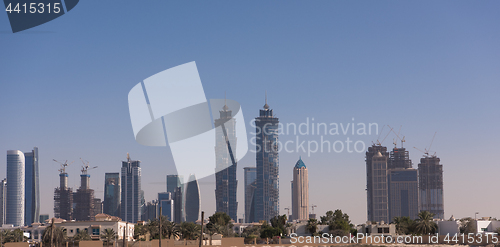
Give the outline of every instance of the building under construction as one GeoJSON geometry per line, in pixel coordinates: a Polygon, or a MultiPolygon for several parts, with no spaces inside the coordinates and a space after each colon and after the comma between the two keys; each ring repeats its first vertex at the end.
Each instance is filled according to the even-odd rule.
{"type": "MultiPolygon", "coordinates": [[[[73,215],[73,219],[80,221],[89,221],[94,220],[95,213],[95,209],[94,190],[90,189],[89,185],[90,181],[90,176],[87,172],[89,168],[88,164],[82,167],[82,174],[80,175],[81,179],[81,186],[73,195],[75,206],[73,215]]],[[[93,167],[92,169],[98,167],[93,167]]]]}
{"type": "Polygon", "coordinates": [[[63,219],[68,220],[72,220],[73,208],[72,210],[73,200],[73,195],[72,188],[68,188],[68,175],[65,171],[65,167],[68,165],[66,161],[59,170],[60,172],[59,176],[60,178],[60,186],[54,190],[54,217],[63,219]]]}
{"type": "Polygon", "coordinates": [[[443,187],[443,167],[440,163],[440,159],[434,155],[429,155],[426,153],[427,155],[420,159],[420,163],[418,164],[419,180],[420,208],[421,211],[428,211],[434,214],[434,218],[444,219],[444,210],[443,187]]]}

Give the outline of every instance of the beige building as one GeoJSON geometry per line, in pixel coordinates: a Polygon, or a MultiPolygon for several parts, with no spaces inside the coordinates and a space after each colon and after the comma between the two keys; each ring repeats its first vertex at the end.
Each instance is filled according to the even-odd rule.
{"type": "Polygon", "coordinates": [[[308,171],[303,161],[299,158],[293,170],[292,193],[292,220],[308,220],[309,216],[308,207],[309,209],[309,196],[308,171]]]}

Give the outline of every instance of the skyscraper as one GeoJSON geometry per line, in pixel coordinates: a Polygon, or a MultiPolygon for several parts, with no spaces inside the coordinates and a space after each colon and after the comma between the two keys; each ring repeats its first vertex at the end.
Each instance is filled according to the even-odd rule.
{"type": "Polygon", "coordinates": [[[0,225],[1,225],[5,224],[6,216],[6,210],[7,192],[7,179],[3,179],[0,183],[0,225]]]}
{"type": "Polygon", "coordinates": [[[434,218],[444,219],[444,209],[443,186],[443,167],[440,163],[440,159],[433,155],[421,158],[418,166],[419,178],[420,207],[420,211],[428,211],[431,213],[435,214],[434,218]]]}
{"type": "Polygon", "coordinates": [[[388,196],[387,173],[387,156],[382,155],[379,151],[372,158],[372,175],[371,173],[372,181],[372,195],[373,203],[372,201],[373,209],[372,221],[379,222],[383,221],[385,222],[389,222],[389,215],[388,196]]]}
{"type": "Polygon", "coordinates": [[[200,209],[200,195],[198,182],[196,179],[195,175],[191,175],[186,186],[185,212],[186,221],[189,222],[195,222],[199,219],[200,209]]]}
{"type": "Polygon", "coordinates": [[[388,186],[389,209],[389,220],[392,221],[396,217],[408,217],[414,220],[417,218],[419,205],[418,200],[418,173],[416,169],[408,168],[395,168],[388,171],[388,186]]]}
{"type": "Polygon", "coordinates": [[[127,160],[122,162],[121,175],[121,216],[122,220],[129,222],[134,223],[141,219],[141,210],[143,198],[141,195],[141,174],[140,161],[136,160],[131,160],[129,154],[127,154],[127,160]]]}
{"type": "Polygon", "coordinates": [[[292,220],[309,220],[309,196],[308,171],[303,161],[299,158],[293,169],[292,194],[292,220]]]}
{"type": "MultiPolygon", "coordinates": [[[[161,208],[161,215],[166,216],[168,221],[172,221],[174,218],[174,201],[170,192],[161,192],[163,193],[158,193],[158,211],[160,211],[160,206],[161,208]]],[[[160,215],[160,212],[158,212],[158,215],[160,215]]]]}
{"type": "Polygon", "coordinates": [[[279,120],[273,114],[273,110],[269,108],[266,96],[266,103],[260,113],[259,117],[255,118],[256,130],[256,151],[257,185],[255,193],[255,220],[258,221],[263,220],[268,221],[275,216],[279,215],[279,167],[278,144],[278,126],[279,120]]]}
{"type": "Polygon", "coordinates": [[[39,175],[38,154],[38,148],[34,146],[33,151],[24,153],[25,157],[25,225],[29,226],[33,223],[39,221],[40,207],[39,175]]]}
{"type": "Polygon", "coordinates": [[[87,172],[87,167],[82,168],[82,174],[80,175],[81,179],[81,185],[79,189],[73,194],[73,198],[75,205],[73,213],[73,219],[80,221],[89,221],[94,219],[95,214],[94,194],[94,190],[90,188],[90,176],[87,172]]]}
{"type": "Polygon", "coordinates": [[[120,217],[120,196],[121,190],[120,177],[120,173],[105,173],[104,196],[103,209],[103,213],[114,216],[120,217]]]}
{"type": "Polygon", "coordinates": [[[6,224],[11,224],[15,226],[24,226],[25,194],[25,156],[21,151],[17,150],[7,150],[7,182],[8,180],[7,193],[6,224]]]}
{"type": "Polygon", "coordinates": [[[60,186],[54,190],[54,217],[63,219],[67,220],[71,220],[73,215],[73,195],[72,188],[68,188],[68,175],[65,171],[65,167],[67,166],[67,163],[63,164],[61,169],[59,169],[60,173],[59,175],[60,179],[60,186]]]}
{"type": "Polygon", "coordinates": [[[182,175],[167,175],[167,192],[170,192],[174,200],[174,215],[171,221],[175,221],[177,223],[183,222],[184,218],[184,180],[182,175]]]}
{"type": "MultiPolygon", "coordinates": [[[[374,215],[374,191],[376,187],[373,186],[374,181],[373,178],[373,164],[372,160],[373,156],[374,156],[380,152],[382,156],[389,158],[389,154],[387,151],[387,147],[375,144],[369,147],[365,157],[366,165],[367,185],[366,183],[367,197],[367,215],[368,221],[376,221],[374,215]]],[[[379,193],[382,191],[376,191],[379,193]]],[[[379,196],[381,195],[376,195],[379,196]]]]}
{"type": "Polygon", "coordinates": [[[245,223],[251,223],[255,221],[254,216],[254,194],[256,187],[256,167],[245,167],[244,169],[244,173],[245,195],[245,223]]]}
{"type": "Polygon", "coordinates": [[[224,128],[216,128],[216,144],[215,148],[216,160],[216,187],[215,191],[216,203],[216,212],[225,212],[237,223],[237,207],[238,205],[236,196],[237,192],[237,184],[236,173],[237,165],[234,154],[232,153],[236,148],[235,121],[232,117],[232,112],[225,104],[223,108],[220,112],[220,118],[215,120],[215,126],[223,126],[224,128]],[[231,144],[230,150],[228,146],[228,140],[231,144]]]}

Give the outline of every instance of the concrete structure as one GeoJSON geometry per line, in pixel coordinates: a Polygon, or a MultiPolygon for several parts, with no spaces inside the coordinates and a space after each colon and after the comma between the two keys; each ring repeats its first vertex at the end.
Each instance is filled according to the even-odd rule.
{"type": "Polygon", "coordinates": [[[387,147],[375,144],[368,148],[368,150],[365,155],[366,169],[367,183],[366,187],[367,195],[367,215],[368,221],[376,221],[374,217],[374,201],[373,194],[374,194],[372,166],[372,160],[373,156],[380,152],[383,156],[389,158],[389,154],[387,151],[387,147]]]}
{"type": "Polygon", "coordinates": [[[225,104],[223,108],[220,112],[220,118],[216,119],[214,123],[216,127],[223,125],[227,135],[227,140],[222,128],[216,128],[216,139],[215,154],[216,160],[215,177],[216,187],[215,191],[216,205],[216,212],[226,212],[236,223],[237,219],[237,209],[238,205],[237,200],[237,181],[236,177],[237,163],[236,158],[233,154],[236,150],[236,142],[237,144],[235,128],[236,122],[232,117],[232,112],[225,104]],[[228,140],[232,144],[229,150],[228,143],[228,140]],[[229,151],[231,149],[231,155],[229,151]]]}
{"type": "Polygon", "coordinates": [[[1,227],[4,223],[5,225],[6,215],[6,210],[7,192],[7,179],[3,179],[0,183],[0,225],[1,227]]]}
{"type": "Polygon", "coordinates": [[[93,216],[97,215],[98,214],[102,214],[103,212],[103,205],[102,200],[98,198],[94,198],[94,209],[93,216]]]}
{"type": "Polygon", "coordinates": [[[365,224],[357,225],[356,227],[358,234],[361,233],[364,235],[373,235],[371,236],[382,235],[386,236],[388,235],[395,236],[396,234],[396,225],[394,224],[388,224],[384,222],[380,222],[374,223],[368,222],[365,224]]]}
{"type": "Polygon", "coordinates": [[[60,186],[54,190],[54,217],[59,218],[66,220],[71,220],[73,215],[73,195],[72,188],[68,188],[68,175],[65,171],[65,169],[60,169],[60,175],[59,173],[60,181],[60,186]]]}
{"type": "Polygon", "coordinates": [[[16,150],[8,150],[7,153],[7,179],[8,183],[7,190],[6,213],[6,219],[5,223],[10,224],[14,226],[23,226],[25,222],[24,218],[25,216],[25,157],[22,151],[16,150]]]}
{"type": "Polygon", "coordinates": [[[94,202],[94,190],[90,189],[90,176],[85,168],[83,168],[81,176],[80,174],[81,180],[81,185],[79,189],[73,194],[73,201],[75,205],[73,213],[73,219],[80,221],[89,221],[93,220],[95,215],[94,213],[95,207],[94,202]]]}
{"type": "Polygon", "coordinates": [[[267,103],[267,95],[264,107],[260,111],[259,117],[255,118],[256,132],[256,160],[257,174],[255,194],[255,204],[254,211],[255,221],[263,220],[268,221],[275,216],[279,215],[279,164],[278,141],[278,127],[279,119],[275,117],[272,110],[267,103]]]}
{"type": "Polygon", "coordinates": [[[127,154],[127,160],[122,162],[121,175],[121,218],[125,221],[134,223],[141,219],[141,208],[143,204],[143,196],[141,196],[141,174],[140,161],[136,160],[131,160],[129,154],[127,154]]]}
{"type": "Polygon", "coordinates": [[[460,222],[455,220],[444,221],[442,220],[440,221],[436,221],[436,222],[438,226],[438,234],[442,236],[447,236],[445,235],[449,234],[449,236],[453,236],[456,234],[458,235],[460,232],[460,222]]]}
{"type": "Polygon", "coordinates": [[[420,163],[418,164],[419,180],[420,211],[428,211],[434,214],[434,218],[440,219],[444,219],[444,209],[443,186],[443,167],[440,163],[440,159],[435,156],[427,156],[420,159],[420,163]]]}
{"type": "Polygon", "coordinates": [[[309,193],[308,172],[307,168],[300,157],[293,169],[292,194],[292,216],[291,220],[307,220],[309,215],[309,193]]]}
{"type": "Polygon", "coordinates": [[[395,168],[388,170],[388,196],[389,216],[389,220],[392,221],[396,217],[400,217],[407,216],[414,220],[418,218],[419,209],[418,194],[418,173],[416,169],[408,168],[395,168]]]}
{"type": "Polygon", "coordinates": [[[394,147],[390,154],[388,162],[388,169],[401,169],[412,168],[412,163],[410,159],[409,158],[409,153],[406,149],[402,147],[400,148],[394,147]]]}
{"type": "Polygon", "coordinates": [[[487,220],[478,220],[474,223],[476,223],[476,233],[487,234],[492,234],[498,231],[496,230],[499,229],[500,229],[500,221],[496,220],[495,221],[487,220]]]}
{"type": "Polygon", "coordinates": [[[195,222],[199,219],[200,215],[200,194],[198,182],[196,179],[195,175],[191,175],[189,179],[189,181],[186,186],[185,213],[185,220],[189,222],[195,222]]]}
{"type": "Polygon", "coordinates": [[[113,216],[120,216],[120,196],[121,192],[120,173],[105,173],[104,194],[103,209],[103,213],[113,216]]]}
{"type": "Polygon", "coordinates": [[[38,148],[34,147],[32,151],[24,153],[25,157],[25,225],[28,226],[39,221],[40,207],[40,196],[39,175],[38,152],[38,148]]]}
{"type": "Polygon", "coordinates": [[[371,186],[372,190],[372,204],[373,210],[372,215],[372,222],[389,222],[388,190],[387,179],[387,156],[382,155],[381,152],[377,152],[372,158],[371,165],[371,174],[372,182],[371,186]]]}
{"type": "Polygon", "coordinates": [[[256,167],[245,167],[244,170],[244,178],[245,200],[245,223],[250,223],[255,222],[254,210],[255,206],[255,202],[254,197],[256,186],[256,180],[257,172],[256,167]]]}

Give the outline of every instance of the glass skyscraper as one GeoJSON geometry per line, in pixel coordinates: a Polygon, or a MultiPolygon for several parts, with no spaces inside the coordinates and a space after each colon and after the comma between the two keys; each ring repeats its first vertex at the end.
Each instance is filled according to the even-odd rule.
{"type": "Polygon", "coordinates": [[[143,202],[143,198],[141,195],[141,174],[140,161],[136,160],[131,160],[129,155],[127,153],[127,160],[122,162],[121,175],[121,216],[122,220],[128,222],[135,223],[141,219],[141,209],[143,202]]]}
{"type": "Polygon", "coordinates": [[[105,173],[104,196],[103,209],[103,213],[114,216],[120,217],[120,192],[121,194],[120,173],[105,173]]]}
{"type": "Polygon", "coordinates": [[[171,220],[177,223],[179,223],[183,221],[184,217],[184,180],[182,175],[167,175],[166,180],[167,178],[167,192],[170,192],[174,201],[174,213],[171,220]]]}
{"type": "Polygon", "coordinates": [[[255,220],[258,221],[263,220],[268,221],[275,216],[279,216],[279,167],[278,144],[278,126],[279,120],[273,114],[273,110],[269,108],[266,98],[266,104],[264,105],[264,109],[260,110],[260,115],[255,119],[256,129],[256,162],[257,174],[255,196],[255,220]]]}
{"type": "Polygon", "coordinates": [[[255,221],[253,213],[254,203],[254,194],[256,187],[256,175],[257,177],[256,167],[246,167],[245,166],[244,171],[245,205],[245,223],[251,223],[255,221]]]}
{"type": "Polygon", "coordinates": [[[186,186],[185,212],[186,221],[191,222],[195,222],[199,219],[200,207],[200,195],[198,182],[196,179],[195,175],[191,175],[186,186]]]}
{"type": "Polygon", "coordinates": [[[0,183],[0,223],[1,225],[5,224],[6,216],[6,210],[7,184],[7,179],[3,179],[0,183]]]}
{"type": "Polygon", "coordinates": [[[7,179],[8,183],[7,188],[6,219],[5,223],[10,224],[14,226],[24,226],[25,194],[25,157],[22,151],[16,150],[8,150],[7,153],[7,179]]]}
{"type": "Polygon", "coordinates": [[[440,162],[440,158],[434,155],[430,155],[420,159],[420,163],[418,164],[419,182],[420,208],[421,211],[428,211],[434,214],[434,218],[440,219],[444,219],[444,208],[443,185],[443,166],[440,162]]]}
{"type": "MultiPolygon", "coordinates": [[[[173,221],[174,215],[174,203],[171,192],[161,192],[163,193],[158,193],[158,211],[160,211],[160,206],[161,208],[161,215],[166,216],[168,221],[173,221]]],[[[160,215],[160,212],[158,212],[158,215],[160,215]]]]}
{"type": "Polygon", "coordinates": [[[24,153],[25,157],[25,225],[30,226],[31,224],[39,221],[40,207],[39,175],[38,154],[38,148],[34,147],[32,151],[24,153]]]}
{"type": "MultiPolygon", "coordinates": [[[[237,194],[237,186],[236,171],[237,167],[236,160],[232,161],[227,142],[228,140],[231,144],[231,152],[236,151],[236,146],[235,121],[232,117],[232,112],[225,104],[223,108],[220,112],[220,118],[215,120],[215,127],[224,125],[227,136],[227,140],[222,128],[217,128],[216,133],[216,144],[215,148],[216,160],[216,187],[215,191],[216,203],[216,212],[225,212],[237,223],[237,209],[238,205],[236,196],[237,194]]],[[[233,158],[235,159],[233,152],[233,158]]]]}

